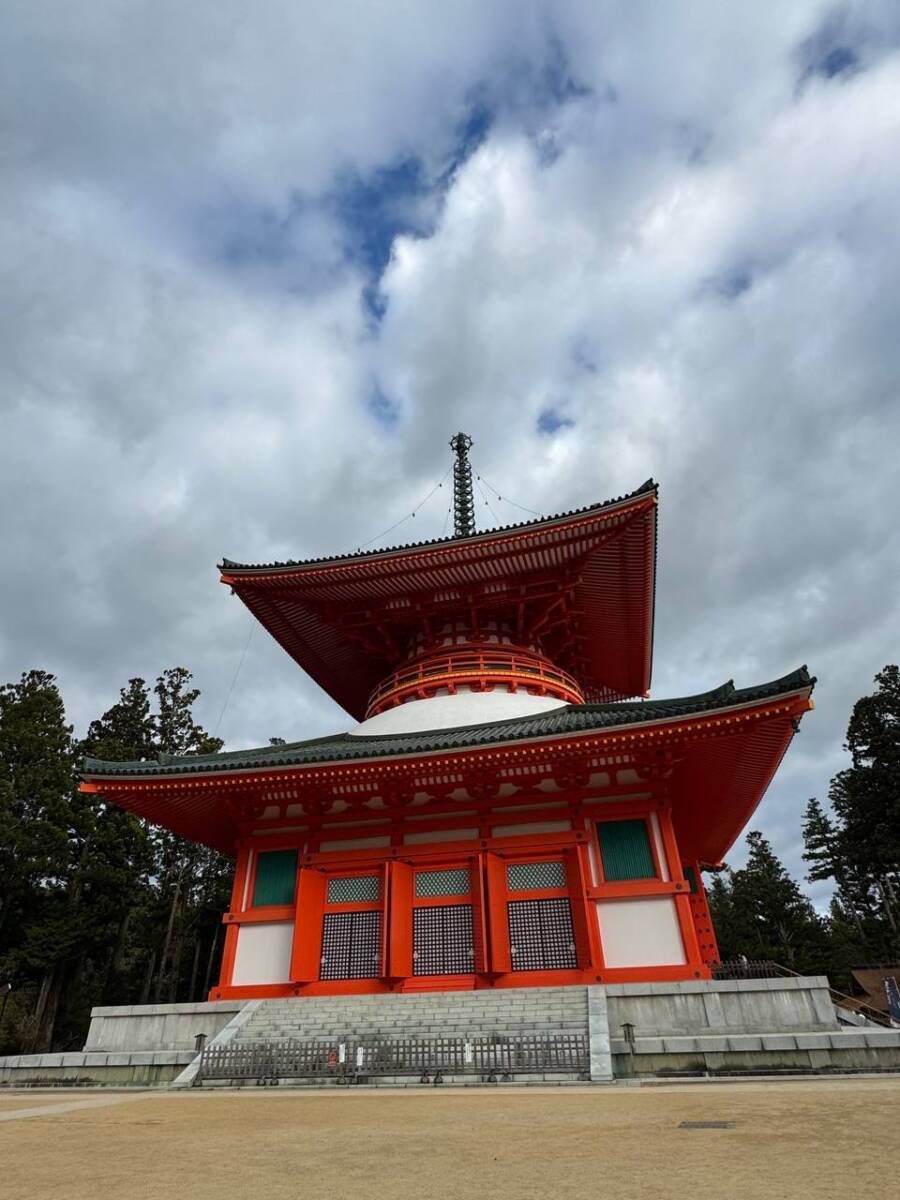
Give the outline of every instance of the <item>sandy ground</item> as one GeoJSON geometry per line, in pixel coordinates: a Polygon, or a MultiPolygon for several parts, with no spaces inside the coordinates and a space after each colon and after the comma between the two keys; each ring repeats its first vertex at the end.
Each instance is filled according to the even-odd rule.
{"type": "Polygon", "coordinates": [[[111,1200],[178,1195],[197,1200],[245,1197],[376,1200],[565,1198],[678,1198],[699,1193],[714,1200],[795,1199],[900,1194],[900,1079],[838,1079],[790,1082],[686,1085],[648,1088],[339,1092],[205,1092],[66,1097],[93,1106],[55,1112],[45,1097],[27,1096],[31,1110],[45,1102],[45,1114],[0,1122],[0,1192],[5,1200],[111,1200]],[[731,1120],[733,1129],[678,1129],[682,1120],[731,1120]]]}

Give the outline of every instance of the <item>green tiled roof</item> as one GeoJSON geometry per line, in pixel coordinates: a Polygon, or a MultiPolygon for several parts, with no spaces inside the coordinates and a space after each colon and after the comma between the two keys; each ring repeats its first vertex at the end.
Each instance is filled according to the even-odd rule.
{"type": "Polygon", "coordinates": [[[815,681],[804,666],[780,679],[753,687],[737,689],[731,681],[711,691],[684,698],[567,706],[542,713],[495,722],[437,730],[393,734],[356,736],[346,733],[287,744],[200,756],[160,755],[158,759],[129,762],[109,762],[86,757],[81,771],[84,776],[167,776],[287,766],[323,764],[455,750],[653,722],[749,704],[813,687],[815,681]]]}

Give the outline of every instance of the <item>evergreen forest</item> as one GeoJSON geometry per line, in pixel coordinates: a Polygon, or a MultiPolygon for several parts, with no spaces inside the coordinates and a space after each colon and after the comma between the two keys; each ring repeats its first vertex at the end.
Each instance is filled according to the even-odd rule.
{"type": "MultiPolygon", "coordinates": [[[[223,743],[199,727],[192,712],[199,694],[187,669],[178,667],[164,671],[153,684],[131,678],[109,710],[91,723],[83,740],[74,736],[55,677],[37,669],[0,688],[0,1055],[82,1048],[92,1005],[204,1000],[217,977],[222,948],[221,914],[228,908],[233,863],[221,855],[188,842],[78,790],[78,765],[86,755],[117,761],[216,752],[223,743]]],[[[835,987],[848,991],[851,966],[900,961],[900,669],[890,664],[877,674],[873,691],[854,704],[847,730],[848,765],[832,779],[826,803],[810,798],[802,823],[807,881],[830,880],[834,895],[827,913],[819,913],[758,830],[748,833],[749,853],[744,867],[713,872],[706,881],[722,959],[770,959],[800,973],[826,973],[835,987]]]]}

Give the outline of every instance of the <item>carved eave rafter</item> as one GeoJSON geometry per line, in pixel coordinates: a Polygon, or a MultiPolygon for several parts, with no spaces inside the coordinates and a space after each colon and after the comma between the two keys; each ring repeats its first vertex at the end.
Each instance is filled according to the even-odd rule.
{"type": "Polygon", "coordinates": [[[240,826],[266,827],[270,822],[286,819],[291,806],[313,820],[359,821],[417,806],[417,811],[430,811],[432,805],[458,806],[461,801],[505,804],[537,790],[549,801],[562,793],[571,798],[630,780],[643,787],[685,791],[685,825],[695,839],[701,835],[699,815],[705,808],[722,824],[740,829],[744,819],[728,822],[722,804],[723,790],[704,800],[704,747],[733,740],[731,748],[712,754],[710,773],[726,771],[730,786],[748,793],[734,800],[736,813],[755,807],[794,732],[793,723],[811,705],[806,692],[777,702],[663,723],[572,737],[536,739],[524,745],[514,743],[451,753],[437,753],[393,759],[241,772],[229,778],[178,777],[140,780],[106,779],[88,787],[148,818],[174,805],[183,812],[183,831],[199,840],[229,850],[240,826]],[[740,750],[755,740],[760,744],[753,760],[740,750]],[[214,812],[218,814],[216,837],[210,837],[209,826],[214,812]],[[760,742],[756,731],[771,730],[760,742]],[[696,777],[684,778],[689,769],[696,777]]]}
{"type": "Polygon", "coordinates": [[[222,578],[294,659],[358,721],[364,717],[369,696],[386,672],[396,669],[414,644],[438,644],[442,624],[458,618],[475,630],[497,619],[508,624],[519,644],[539,643],[556,664],[576,677],[586,698],[600,702],[645,694],[650,682],[655,569],[656,487],[650,482],[630,496],[562,517],[458,539],[316,563],[252,565],[223,564],[222,578]]]}

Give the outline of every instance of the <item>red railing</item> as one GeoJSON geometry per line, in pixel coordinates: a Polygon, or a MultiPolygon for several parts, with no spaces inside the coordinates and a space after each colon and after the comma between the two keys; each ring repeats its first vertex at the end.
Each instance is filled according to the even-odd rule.
{"type": "Polygon", "coordinates": [[[424,699],[434,695],[438,689],[446,688],[452,695],[460,685],[482,690],[498,685],[506,685],[512,692],[522,687],[532,694],[551,695],[572,703],[584,703],[584,695],[575,679],[538,653],[524,648],[494,644],[475,646],[469,645],[445,648],[422,655],[399,668],[378,685],[370,695],[367,716],[372,716],[413,697],[424,699]]]}

